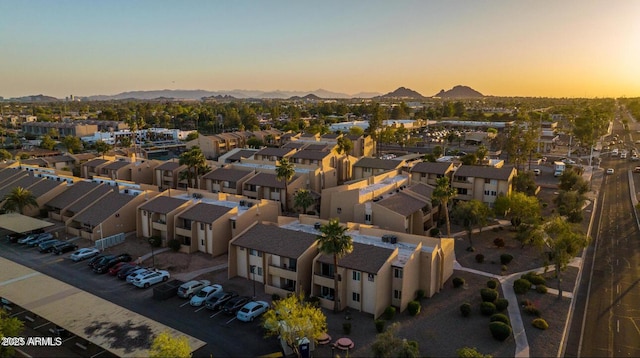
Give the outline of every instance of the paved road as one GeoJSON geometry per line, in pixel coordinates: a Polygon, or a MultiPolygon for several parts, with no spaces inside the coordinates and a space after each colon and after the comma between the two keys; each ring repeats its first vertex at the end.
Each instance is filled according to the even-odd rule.
{"type": "MultiPolygon", "coordinates": [[[[585,266],[581,294],[588,295],[587,299],[578,303],[576,315],[581,315],[580,306],[586,305],[586,314],[580,319],[573,322],[565,356],[602,357],[640,357],[640,311],[638,303],[640,299],[640,235],[633,211],[629,187],[628,172],[636,162],[614,158],[605,158],[602,163],[602,168],[615,168],[615,174],[605,176],[600,195],[601,203],[593,236],[596,241],[587,258],[589,265],[585,266]]],[[[614,123],[614,132],[622,136],[622,127],[620,123],[614,123]]],[[[640,180],[640,176],[635,174],[635,180],[640,180]]],[[[631,140],[626,136],[627,143],[631,140]]]]}
{"type": "MultiPolygon", "coordinates": [[[[197,357],[225,357],[258,356],[278,351],[279,347],[275,339],[263,339],[264,332],[257,322],[245,323],[234,320],[222,313],[211,318],[212,313],[205,308],[191,307],[186,300],[176,297],[163,301],[157,301],[152,298],[152,290],[139,289],[112,276],[93,274],[85,262],[74,263],[64,257],[69,255],[58,256],[38,253],[35,249],[26,248],[16,244],[9,244],[4,239],[0,241],[0,255],[6,258],[29,267],[91,293],[109,301],[143,315],[209,343],[193,355],[197,357]]],[[[239,292],[248,294],[249,286],[247,283],[247,292],[239,292]]]]}

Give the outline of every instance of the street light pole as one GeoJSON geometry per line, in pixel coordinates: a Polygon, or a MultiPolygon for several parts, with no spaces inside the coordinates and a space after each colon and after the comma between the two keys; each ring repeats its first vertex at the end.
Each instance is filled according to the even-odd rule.
{"type": "Polygon", "coordinates": [[[255,277],[256,266],[255,265],[251,265],[250,268],[253,278],[253,297],[255,300],[256,294],[255,277]]]}

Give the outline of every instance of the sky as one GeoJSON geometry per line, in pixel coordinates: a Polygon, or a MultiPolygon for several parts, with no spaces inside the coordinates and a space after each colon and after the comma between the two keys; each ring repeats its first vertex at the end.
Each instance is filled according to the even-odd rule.
{"type": "Polygon", "coordinates": [[[67,96],[111,95],[126,91],[167,89],[312,91],[318,89],[351,94],[366,92],[388,93],[403,85],[428,97],[457,85],[467,85],[486,95],[546,97],[640,97],[640,0],[435,0],[329,0],[315,1],[273,0],[151,0],[112,0],[108,1],[64,0],[0,0],[0,95],[6,98],[40,94],[63,98],[67,96]]]}

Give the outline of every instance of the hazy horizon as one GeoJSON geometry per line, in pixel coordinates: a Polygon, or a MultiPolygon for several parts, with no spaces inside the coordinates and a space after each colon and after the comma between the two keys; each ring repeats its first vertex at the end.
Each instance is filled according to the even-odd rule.
{"type": "Polygon", "coordinates": [[[500,0],[479,2],[470,0],[439,2],[412,0],[393,2],[379,0],[343,2],[332,0],[315,3],[278,0],[264,2],[242,1],[130,1],[88,2],[76,0],[47,1],[43,0],[21,1],[0,0],[0,96],[7,98],[41,94],[62,98],[69,96],[115,95],[122,92],[172,89],[218,91],[245,90],[310,92],[319,89],[352,95],[363,92],[388,93],[403,85],[428,97],[457,85],[464,85],[490,96],[561,97],[639,97],[640,93],[637,68],[640,63],[640,1],[512,1],[500,0]]]}

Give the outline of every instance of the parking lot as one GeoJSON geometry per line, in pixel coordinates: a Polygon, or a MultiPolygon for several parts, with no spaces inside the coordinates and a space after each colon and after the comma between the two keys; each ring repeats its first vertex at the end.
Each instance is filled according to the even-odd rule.
{"type": "MultiPolygon", "coordinates": [[[[21,264],[123,307],[206,342],[207,345],[195,352],[193,356],[259,356],[279,351],[279,345],[275,339],[263,339],[264,331],[258,320],[253,322],[242,322],[220,311],[214,312],[204,307],[192,307],[187,299],[183,299],[176,296],[160,301],[153,298],[153,286],[147,289],[139,288],[108,274],[96,274],[88,266],[86,261],[74,262],[68,259],[70,253],[59,256],[40,252],[36,249],[8,242],[4,238],[7,233],[0,233],[0,255],[8,259],[21,264]],[[238,341],[239,336],[242,340],[238,341]]],[[[242,295],[253,296],[253,284],[249,281],[237,278],[220,282],[211,282],[222,284],[225,290],[231,289],[242,295]]],[[[262,292],[261,287],[257,284],[256,299],[270,302],[270,297],[262,292]]],[[[227,277],[223,272],[215,277],[227,277]]],[[[116,246],[111,253],[119,253],[116,246]]],[[[34,294],[38,294],[38,290],[34,288],[34,294]]],[[[0,286],[0,297],[3,290],[0,286]]]]}

